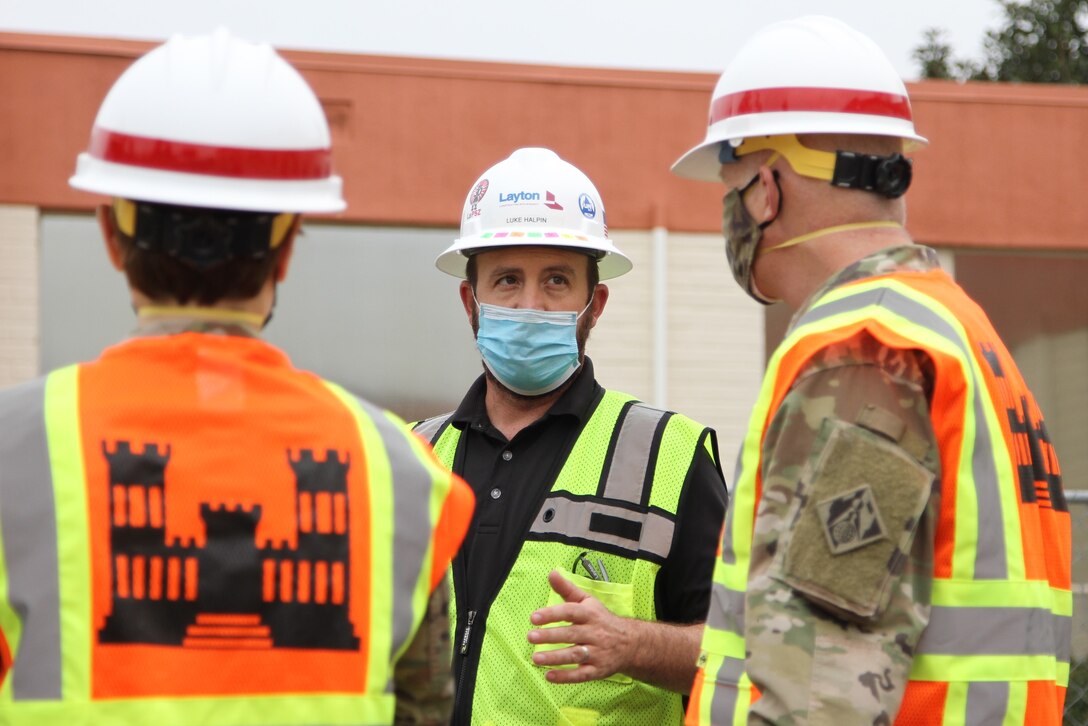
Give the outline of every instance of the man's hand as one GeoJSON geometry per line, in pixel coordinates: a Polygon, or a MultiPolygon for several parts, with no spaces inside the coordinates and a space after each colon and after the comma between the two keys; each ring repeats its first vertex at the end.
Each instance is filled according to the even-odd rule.
{"type": "Polygon", "coordinates": [[[527,637],[532,644],[574,644],[569,647],[533,654],[534,663],[541,666],[577,665],[575,669],[549,670],[545,676],[552,683],[576,683],[605,678],[622,670],[631,660],[630,621],[615,615],[597,599],[584,592],[554,569],[548,577],[551,588],[564,599],[564,604],[539,609],[530,616],[533,625],[540,626],[565,621],[568,625],[530,630],[527,637]]]}
{"type": "Polygon", "coordinates": [[[682,694],[690,692],[694,680],[703,624],[679,625],[620,617],[612,613],[600,601],[583,591],[556,571],[549,573],[549,585],[565,600],[564,604],[539,609],[531,615],[531,621],[536,627],[563,621],[569,625],[529,630],[527,637],[532,644],[574,644],[552,651],[533,653],[533,663],[550,667],[573,664],[576,668],[547,671],[546,677],[552,683],[579,683],[608,677],[616,673],[682,694]]]}

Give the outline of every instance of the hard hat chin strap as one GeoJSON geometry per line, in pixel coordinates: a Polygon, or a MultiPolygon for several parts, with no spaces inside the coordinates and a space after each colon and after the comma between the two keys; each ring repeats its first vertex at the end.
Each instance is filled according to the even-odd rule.
{"type": "Polygon", "coordinates": [[[757,251],[757,256],[761,256],[767,253],[795,246],[811,240],[842,232],[869,229],[891,228],[898,229],[903,228],[900,223],[892,221],[876,221],[872,222],[852,223],[829,227],[817,230],[792,238],[772,247],[762,248],[757,251]]]}
{"type": "MultiPolygon", "coordinates": [[[[734,159],[764,149],[775,150],[785,157],[795,172],[803,176],[829,181],[833,186],[869,191],[890,199],[902,196],[908,189],[912,179],[912,161],[899,153],[883,156],[844,151],[830,152],[815,150],[803,145],[795,134],[746,138],[734,151],[734,159]]],[[[723,142],[723,148],[730,146],[730,142],[723,142]]]]}

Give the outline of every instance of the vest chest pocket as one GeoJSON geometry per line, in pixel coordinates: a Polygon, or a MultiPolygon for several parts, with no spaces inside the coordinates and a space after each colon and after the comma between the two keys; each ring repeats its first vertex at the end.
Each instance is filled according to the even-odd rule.
{"type": "MultiPolygon", "coordinates": [[[[630,618],[634,617],[634,593],[632,584],[626,583],[596,580],[570,572],[562,572],[563,576],[589,595],[597,599],[615,615],[630,618]]],[[[571,644],[536,644],[533,652],[541,652],[568,647],[571,644]]],[[[563,601],[559,594],[550,588],[545,607],[560,605],[563,601]]],[[[631,678],[620,673],[616,673],[604,679],[615,683],[628,684],[634,682],[631,678]]],[[[565,622],[560,622],[543,627],[558,627],[570,624],[565,622]]],[[[558,668],[572,668],[577,666],[571,665],[556,666],[558,668]]]]}

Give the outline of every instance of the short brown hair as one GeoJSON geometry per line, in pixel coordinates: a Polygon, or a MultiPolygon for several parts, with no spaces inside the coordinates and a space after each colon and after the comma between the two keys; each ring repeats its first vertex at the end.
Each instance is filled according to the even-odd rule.
{"type": "MultiPolygon", "coordinates": [[[[254,258],[234,258],[203,267],[191,263],[158,249],[148,249],[137,243],[133,235],[126,234],[118,223],[115,207],[110,206],[115,238],[120,246],[123,268],[130,284],[154,301],[173,300],[181,304],[193,302],[202,305],[210,305],[225,300],[245,300],[256,296],[274,271],[288,240],[286,239],[262,256],[254,258]]],[[[187,213],[194,217],[207,211],[199,208],[183,208],[140,202],[141,211],[153,214],[164,214],[168,208],[171,216],[168,222],[184,228],[187,213]]],[[[201,234],[208,235],[208,229],[202,229],[201,234]]],[[[239,212],[239,217],[253,213],[239,212]]]]}

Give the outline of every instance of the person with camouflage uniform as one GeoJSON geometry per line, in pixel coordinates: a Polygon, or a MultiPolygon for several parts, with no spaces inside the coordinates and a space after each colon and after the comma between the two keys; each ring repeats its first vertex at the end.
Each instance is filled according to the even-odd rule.
{"type": "Polygon", "coordinates": [[[836,19],[807,17],[766,27],[740,50],[715,87],[707,138],[678,161],[673,170],[682,176],[725,183],[723,231],[733,276],[749,295],[765,305],[781,299],[796,310],[785,339],[771,358],[738,462],[738,474],[716,567],[697,680],[687,712],[688,724],[923,724],[1059,723],[1069,670],[1070,596],[1070,524],[1057,463],[1039,408],[987,317],[939,267],[935,251],[914,244],[903,226],[912,164],[901,155],[905,145],[926,143],[914,130],[909,100],[891,65],[872,42],[836,19]]]}

